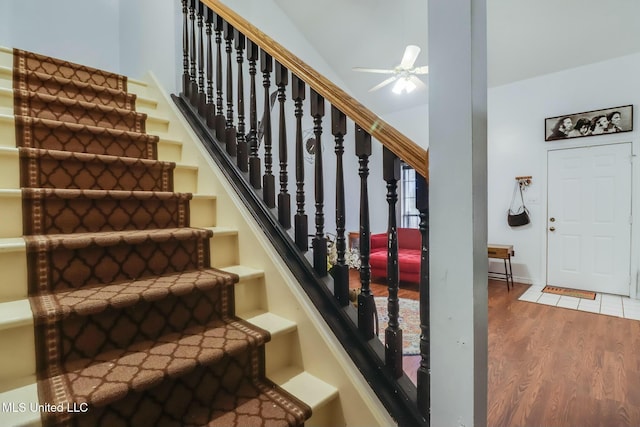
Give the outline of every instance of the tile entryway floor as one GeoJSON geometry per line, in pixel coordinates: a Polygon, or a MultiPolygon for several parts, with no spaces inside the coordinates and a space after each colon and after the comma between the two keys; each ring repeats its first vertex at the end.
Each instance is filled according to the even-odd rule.
{"type": "Polygon", "coordinates": [[[542,292],[543,286],[532,286],[520,296],[519,300],[543,304],[565,308],[607,315],[636,320],[640,320],[640,300],[614,295],[597,293],[595,300],[585,299],[567,296],[563,296],[542,292]]]}

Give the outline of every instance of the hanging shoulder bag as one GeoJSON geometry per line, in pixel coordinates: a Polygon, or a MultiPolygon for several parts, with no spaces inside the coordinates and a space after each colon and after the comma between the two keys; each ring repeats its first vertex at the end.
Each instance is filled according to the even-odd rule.
{"type": "Polygon", "coordinates": [[[524,203],[521,186],[519,182],[517,182],[513,193],[512,199],[508,213],[507,218],[509,226],[514,227],[522,226],[530,223],[530,218],[528,210],[525,206],[524,203]],[[514,203],[516,200],[516,195],[518,191],[520,195],[521,203],[519,208],[514,208],[514,203]]]}

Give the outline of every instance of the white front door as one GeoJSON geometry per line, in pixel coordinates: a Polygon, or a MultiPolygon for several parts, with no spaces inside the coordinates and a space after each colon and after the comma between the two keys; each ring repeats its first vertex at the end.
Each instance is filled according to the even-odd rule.
{"type": "Polygon", "coordinates": [[[587,147],[548,151],[547,276],[548,285],[629,296],[630,290],[631,194],[631,143],[587,147]]]}

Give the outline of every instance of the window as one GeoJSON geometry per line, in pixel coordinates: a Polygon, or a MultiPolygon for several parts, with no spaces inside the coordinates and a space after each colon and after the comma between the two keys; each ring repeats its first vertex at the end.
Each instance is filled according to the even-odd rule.
{"type": "Polygon", "coordinates": [[[401,192],[400,196],[401,222],[401,227],[408,228],[418,228],[420,220],[419,213],[416,207],[416,181],[415,170],[405,163],[402,163],[401,170],[401,192]]]}

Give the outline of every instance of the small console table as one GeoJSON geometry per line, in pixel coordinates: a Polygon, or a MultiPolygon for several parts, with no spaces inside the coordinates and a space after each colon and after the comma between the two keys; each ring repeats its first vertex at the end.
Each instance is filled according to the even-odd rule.
{"type": "Polygon", "coordinates": [[[504,261],[504,273],[498,272],[488,272],[491,274],[497,275],[505,278],[507,285],[508,292],[510,288],[510,286],[513,287],[513,276],[511,264],[511,257],[515,255],[515,253],[512,245],[488,244],[488,258],[501,259],[504,261]]]}

